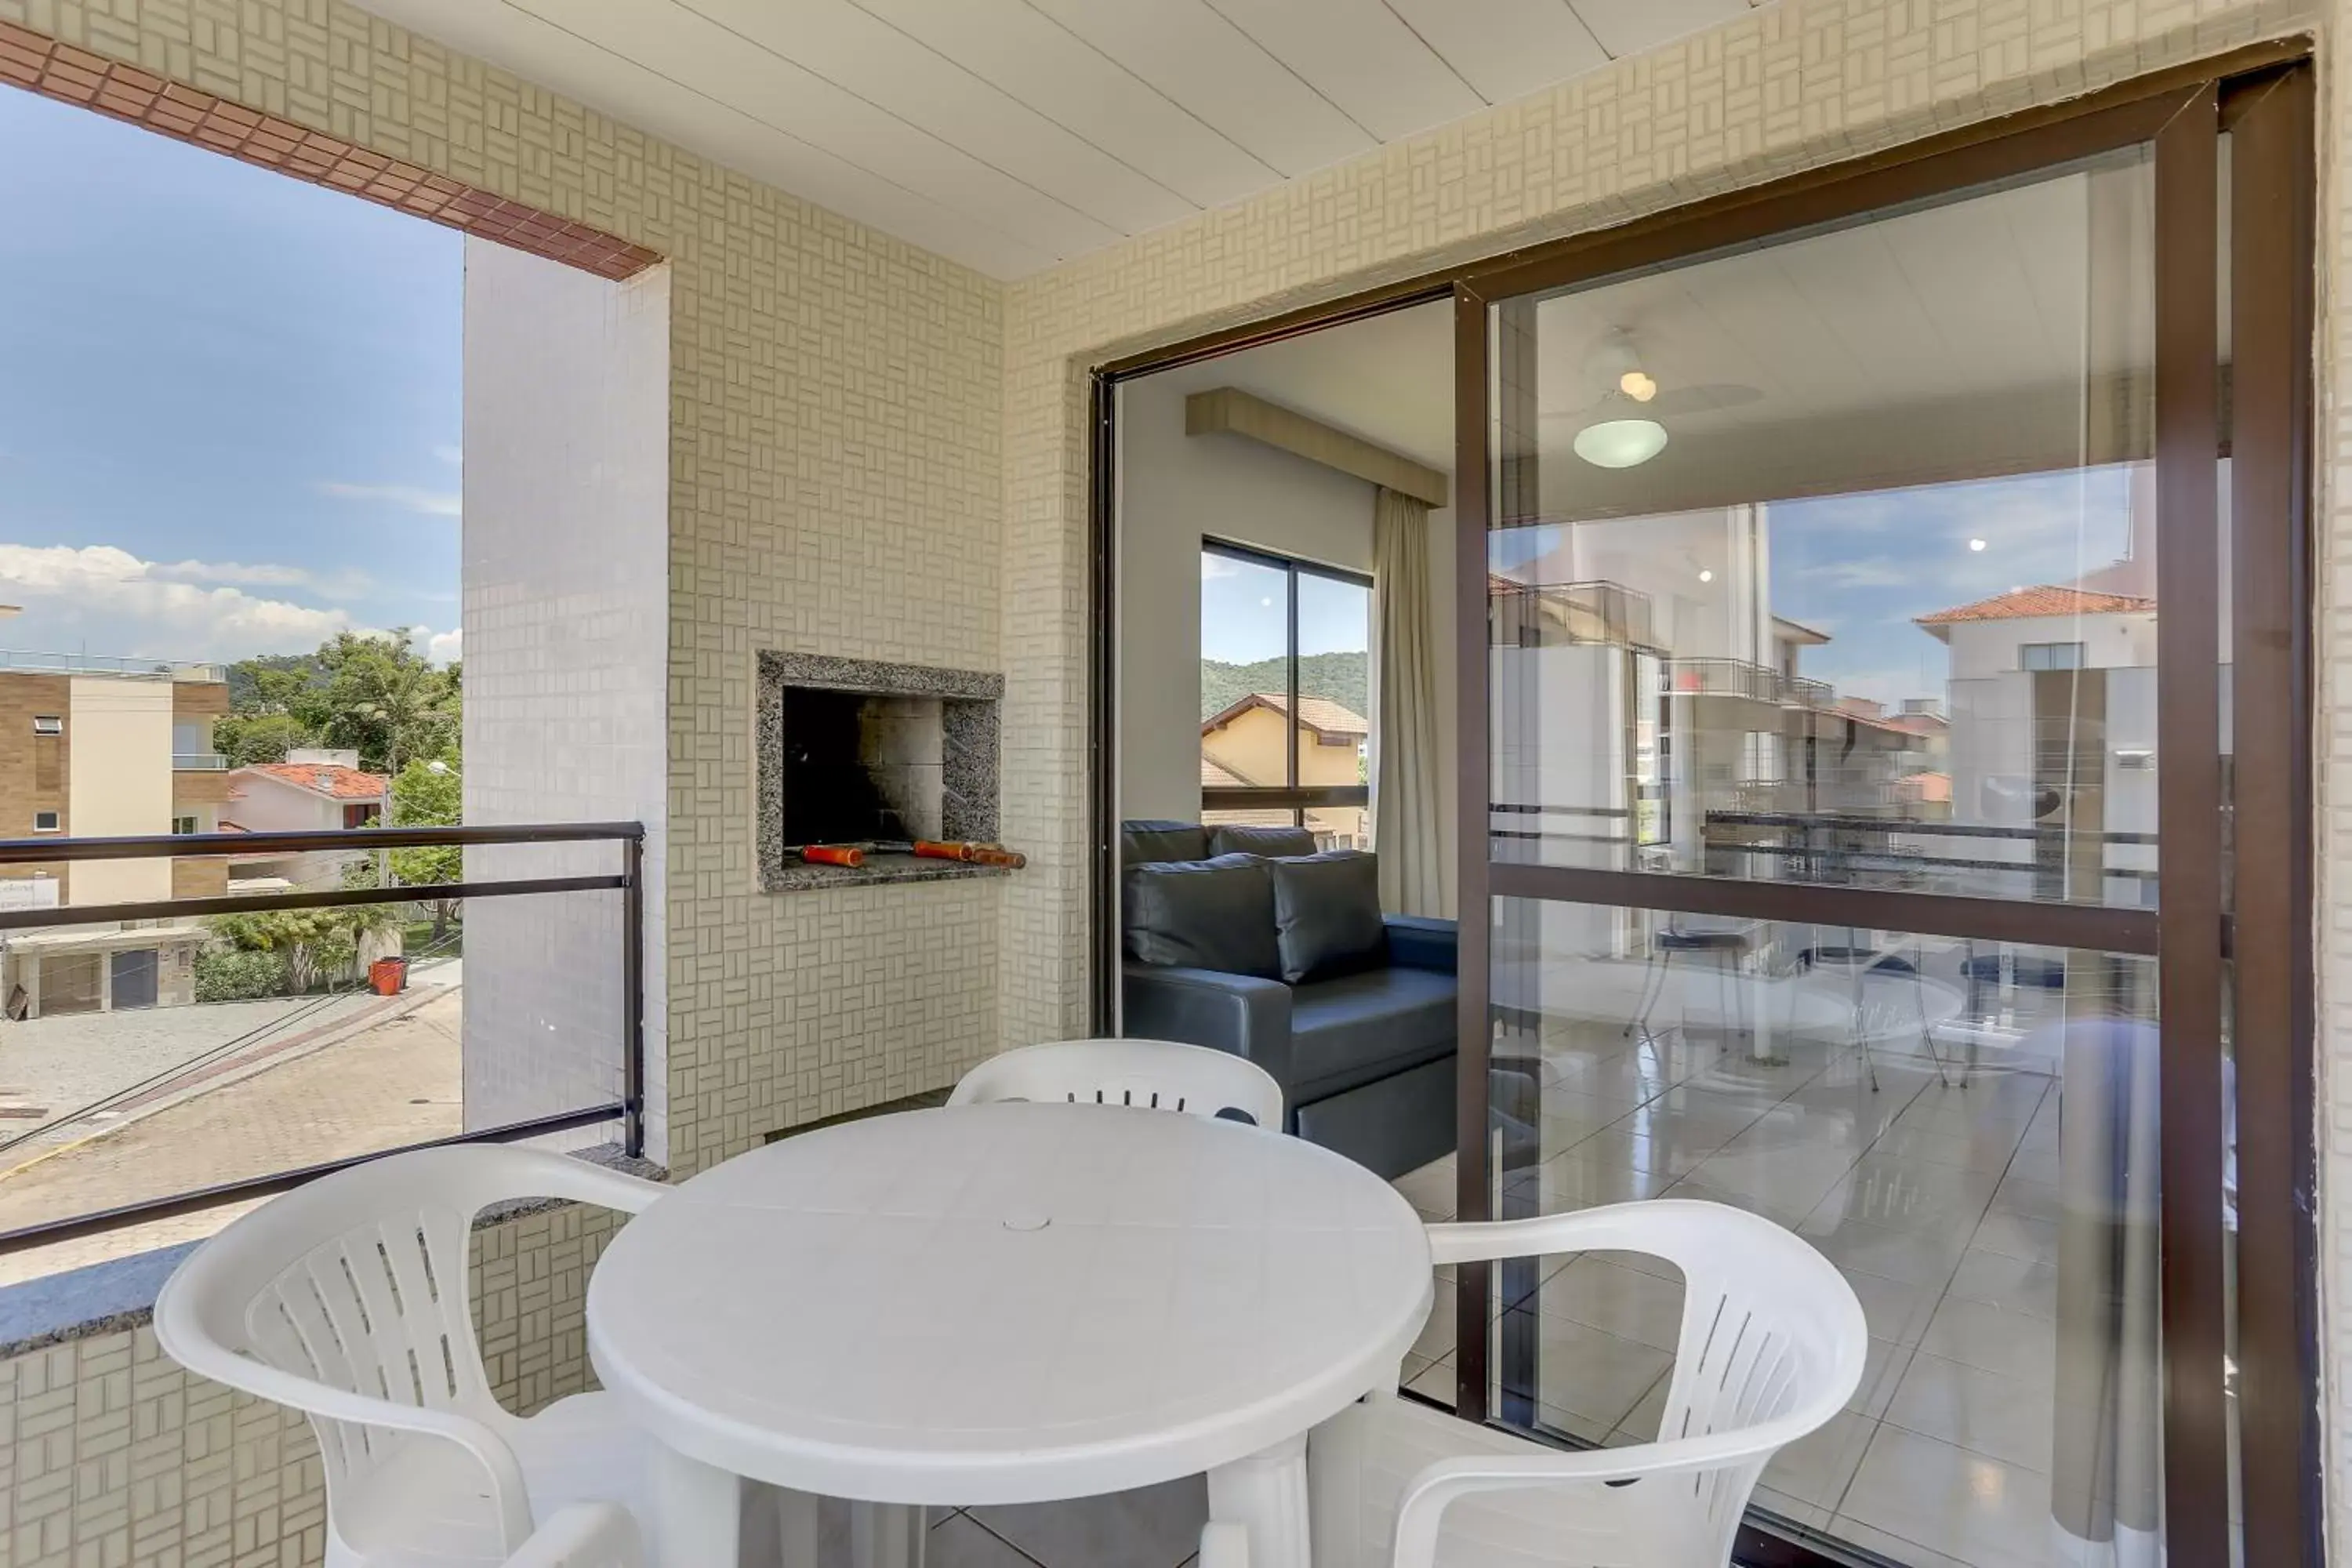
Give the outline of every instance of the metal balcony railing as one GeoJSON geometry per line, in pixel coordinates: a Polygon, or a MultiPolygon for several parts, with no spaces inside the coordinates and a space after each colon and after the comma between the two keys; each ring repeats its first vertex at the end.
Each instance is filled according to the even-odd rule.
{"type": "Polygon", "coordinates": [[[1767,667],[1748,661],[1726,658],[1677,658],[1667,662],[1664,683],[1665,690],[1676,696],[1723,696],[1776,704],[1781,700],[1782,677],[1767,667]]]}
{"type": "Polygon", "coordinates": [[[622,846],[621,867],[615,873],[194,897],[105,904],[0,909],[0,942],[14,930],[182,921],[189,917],[299,909],[436,902],[568,892],[614,891],[622,896],[623,1088],[618,1100],[334,1161],[258,1175],[0,1232],[0,1255],[288,1190],[333,1172],[394,1153],[458,1143],[514,1142],[619,1121],[624,1150],[631,1158],[643,1155],[646,1094],[644,1033],[644,826],[633,822],[368,828],[341,830],[0,840],[0,866],[345,851],[366,855],[400,848],[611,841],[622,846]]]}
{"type": "Polygon", "coordinates": [[[87,674],[168,679],[179,681],[226,683],[228,667],[218,663],[39,651],[0,649],[0,672],[87,674]]]}
{"type": "Polygon", "coordinates": [[[1830,683],[1799,676],[1781,676],[1782,705],[1826,710],[1835,709],[1837,699],[1835,689],[1830,683]]]}

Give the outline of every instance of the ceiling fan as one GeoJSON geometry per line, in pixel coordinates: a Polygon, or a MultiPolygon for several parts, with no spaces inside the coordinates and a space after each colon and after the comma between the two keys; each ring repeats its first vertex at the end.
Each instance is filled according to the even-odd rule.
{"type": "Polygon", "coordinates": [[[1764,395],[1755,387],[1736,384],[1706,384],[1666,388],[1644,368],[1633,331],[1620,326],[1602,335],[1587,355],[1584,376],[1600,395],[1581,407],[1541,414],[1543,423],[1572,422],[1576,428],[1570,446],[1582,459],[1602,468],[1630,468],[1649,460],[1664,449],[1669,437],[1662,418],[1711,412],[1759,400],[1764,395]]]}

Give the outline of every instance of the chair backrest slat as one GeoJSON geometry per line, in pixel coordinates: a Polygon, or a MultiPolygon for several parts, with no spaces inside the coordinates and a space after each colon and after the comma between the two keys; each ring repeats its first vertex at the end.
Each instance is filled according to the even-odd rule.
{"type": "Polygon", "coordinates": [[[1212,1117],[1233,1112],[1273,1131],[1281,1130],[1284,1110],[1280,1087],[1263,1068],[1240,1057],[1204,1047],[1147,1039],[1087,1039],[1048,1043],[1010,1051],[979,1065],[965,1076],[950,1098],[950,1106],[1006,1100],[1083,1102],[1153,1109],[1212,1117]]]}

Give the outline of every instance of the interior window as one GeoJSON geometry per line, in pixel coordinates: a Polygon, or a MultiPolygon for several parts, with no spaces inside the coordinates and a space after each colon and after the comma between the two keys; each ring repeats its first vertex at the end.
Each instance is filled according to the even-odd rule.
{"type": "Polygon", "coordinates": [[[1202,555],[1202,690],[1200,751],[1203,823],[1305,826],[1320,848],[1370,848],[1369,804],[1370,580],[1360,574],[1220,542],[1209,542],[1202,555]]]}

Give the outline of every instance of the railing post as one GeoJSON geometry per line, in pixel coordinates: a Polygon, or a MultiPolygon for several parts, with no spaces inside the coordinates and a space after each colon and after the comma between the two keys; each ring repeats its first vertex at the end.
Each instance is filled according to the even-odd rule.
{"type": "Polygon", "coordinates": [[[644,1012],[644,845],[641,832],[624,840],[625,867],[624,968],[625,1017],[624,1107],[624,1148],[627,1157],[643,1158],[645,1110],[644,1012]]]}

